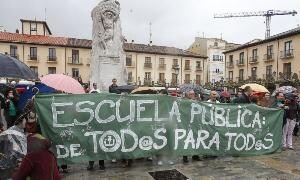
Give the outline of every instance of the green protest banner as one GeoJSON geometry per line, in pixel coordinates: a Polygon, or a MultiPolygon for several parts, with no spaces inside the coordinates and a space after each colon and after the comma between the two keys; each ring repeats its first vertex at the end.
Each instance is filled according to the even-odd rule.
{"type": "Polygon", "coordinates": [[[166,154],[175,156],[190,155],[233,155],[244,156],[268,154],[277,151],[281,146],[281,140],[283,111],[278,109],[272,109],[260,107],[253,104],[212,104],[174,98],[169,96],[155,95],[125,95],[103,94],[90,94],[86,95],[48,95],[36,96],[35,105],[43,135],[50,139],[53,143],[52,149],[58,159],[59,163],[72,164],[91,160],[132,159],[166,154]]]}

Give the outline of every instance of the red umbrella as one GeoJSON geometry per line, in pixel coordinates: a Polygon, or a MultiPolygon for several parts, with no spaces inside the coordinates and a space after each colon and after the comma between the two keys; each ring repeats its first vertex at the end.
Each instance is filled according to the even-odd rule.
{"type": "Polygon", "coordinates": [[[63,91],[68,93],[77,94],[83,94],[85,93],[83,88],[80,83],[71,77],[61,74],[50,74],[40,78],[41,82],[44,84],[57,90],[63,91]]]}

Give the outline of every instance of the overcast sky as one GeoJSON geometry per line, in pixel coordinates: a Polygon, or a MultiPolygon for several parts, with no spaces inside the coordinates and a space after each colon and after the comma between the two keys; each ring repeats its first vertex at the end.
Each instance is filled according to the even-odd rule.
{"type": "MultiPolygon", "coordinates": [[[[265,17],[260,17],[221,19],[214,19],[213,14],[218,13],[267,10],[271,9],[282,10],[295,10],[300,12],[300,0],[195,0],[118,0],[121,4],[121,17],[123,34],[129,41],[133,40],[137,43],[148,43],[149,39],[149,23],[152,22],[152,39],[154,44],[159,45],[175,46],[181,48],[187,48],[193,43],[195,36],[215,37],[220,38],[222,33],[222,38],[230,42],[240,43],[244,43],[256,38],[264,38],[265,32],[265,17]]],[[[21,28],[20,18],[27,19],[45,20],[45,7],[47,22],[52,32],[53,36],[61,36],[91,39],[92,23],[90,12],[101,0],[0,0],[0,26],[4,26],[7,31],[14,32],[16,28],[21,28]]],[[[271,26],[271,35],[297,27],[300,23],[300,15],[293,16],[289,15],[285,16],[273,16],[271,26]]]]}

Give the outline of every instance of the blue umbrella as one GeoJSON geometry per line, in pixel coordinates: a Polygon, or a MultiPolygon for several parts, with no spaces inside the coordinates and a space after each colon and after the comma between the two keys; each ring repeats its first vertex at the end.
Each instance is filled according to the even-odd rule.
{"type": "Polygon", "coordinates": [[[38,84],[33,86],[32,86],[20,96],[18,104],[18,108],[19,110],[23,110],[28,100],[32,99],[32,98],[35,94],[32,90],[32,89],[37,88],[39,89],[39,93],[41,94],[45,94],[54,93],[56,90],[50,87],[45,85],[46,84],[38,84]]]}
{"type": "Polygon", "coordinates": [[[11,78],[17,78],[29,80],[34,80],[38,79],[37,74],[31,70],[28,66],[19,60],[14,58],[0,53],[0,77],[11,78]]]}

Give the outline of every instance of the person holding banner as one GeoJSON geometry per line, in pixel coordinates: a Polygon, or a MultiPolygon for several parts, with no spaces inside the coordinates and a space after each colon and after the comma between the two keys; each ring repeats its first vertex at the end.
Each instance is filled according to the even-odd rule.
{"type": "MultiPolygon", "coordinates": [[[[191,91],[186,92],[185,97],[185,99],[188,99],[194,101],[196,100],[195,92],[193,90],[189,90],[191,91]]],[[[198,155],[194,155],[193,154],[192,159],[197,161],[201,161],[201,159],[198,155]]],[[[183,163],[187,163],[189,162],[188,157],[189,156],[183,156],[183,163]]]]}

